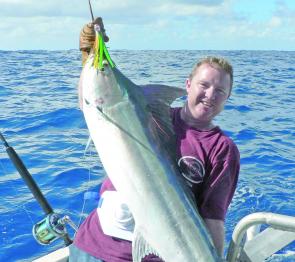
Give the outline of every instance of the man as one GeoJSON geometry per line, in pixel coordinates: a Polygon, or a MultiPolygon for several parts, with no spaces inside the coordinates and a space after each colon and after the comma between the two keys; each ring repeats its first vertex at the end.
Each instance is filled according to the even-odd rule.
{"type": "Polygon", "coordinates": [[[199,213],[203,218],[220,256],[223,254],[224,238],[224,220],[226,212],[235,191],[239,170],[239,153],[236,146],[218,127],[213,124],[213,118],[221,112],[231,92],[233,81],[233,75],[232,68],[226,60],[214,57],[210,57],[204,59],[197,64],[189,77],[186,81],[187,101],[183,108],[174,110],[173,122],[177,140],[177,151],[179,158],[180,168],[187,172],[182,172],[189,182],[198,202],[199,213]],[[198,164],[198,172],[192,173],[189,166],[198,164]]]}
{"type": "MultiPolygon", "coordinates": [[[[176,139],[176,152],[179,169],[189,185],[196,198],[198,210],[206,225],[219,255],[223,256],[224,236],[224,221],[226,213],[236,187],[239,170],[239,152],[234,142],[223,133],[219,127],[214,125],[213,118],[221,112],[231,92],[233,81],[233,74],[231,65],[225,59],[210,57],[202,60],[196,65],[186,82],[187,100],[183,107],[171,109],[171,117],[176,139]]],[[[105,235],[102,225],[102,217],[98,216],[97,212],[93,211],[80,227],[71,250],[70,261],[108,261],[112,262],[121,261],[132,261],[131,242],[128,236],[124,239],[122,232],[115,236],[105,235]]],[[[101,188],[101,195],[115,190],[110,180],[106,179],[101,188]]],[[[153,255],[145,258],[144,261],[162,261],[153,255]]],[[[125,207],[122,213],[127,214],[126,205],[116,205],[116,208],[125,207]]]]}

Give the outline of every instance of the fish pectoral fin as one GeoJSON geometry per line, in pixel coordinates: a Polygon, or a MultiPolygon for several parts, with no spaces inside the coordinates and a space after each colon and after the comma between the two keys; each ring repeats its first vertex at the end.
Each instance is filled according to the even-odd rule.
{"type": "Polygon", "coordinates": [[[186,90],[184,89],[169,86],[161,85],[147,85],[143,86],[139,86],[146,100],[147,104],[147,108],[151,113],[155,120],[159,123],[163,130],[167,133],[171,133],[173,129],[170,116],[170,107],[175,107],[175,101],[178,100],[177,106],[181,107],[185,104],[186,98],[185,93],[186,95],[186,90]],[[181,103],[178,102],[181,101],[181,103]]]}
{"type": "Polygon", "coordinates": [[[174,146],[171,149],[171,140],[174,135],[174,131],[171,119],[170,112],[171,107],[181,107],[185,104],[186,100],[186,90],[184,89],[169,86],[161,85],[147,85],[139,87],[147,103],[146,110],[151,113],[155,131],[166,148],[169,148],[169,152],[175,151],[174,146]]]}
{"type": "Polygon", "coordinates": [[[161,104],[171,105],[177,98],[186,96],[186,90],[181,88],[163,85],[161,84],[149,84],[147,85],[143,85],[139,86],[139,87],[144,95],[145,99],[146,99],[148,104],[158,104],[158,106],[161,106],[161,104]]]}
{"type": "Polygon", "coordinates": [[[136,227],[134,232],[134,236],[132,244],[132,252],[133,262],[141,262],[143,258],[151,254],[160,257],[160,256],[156,250],[146,241],[142,233],[143,231],[141,227],[136,227]]]}

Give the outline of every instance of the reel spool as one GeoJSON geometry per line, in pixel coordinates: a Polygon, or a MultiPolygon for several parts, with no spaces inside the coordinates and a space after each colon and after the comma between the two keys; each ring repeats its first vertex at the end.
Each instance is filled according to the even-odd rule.
{"type": "Polygon", "coordinates": [[[39,222],[33,226],[33,230],[32,230],[34,238],[36,239],[36,241],[42,245],[47,245],[51,243],[57,239],[62,237],[67,234],[64,219],[60,217],[61,216],[55,213],[51,213],[39,222]]]}

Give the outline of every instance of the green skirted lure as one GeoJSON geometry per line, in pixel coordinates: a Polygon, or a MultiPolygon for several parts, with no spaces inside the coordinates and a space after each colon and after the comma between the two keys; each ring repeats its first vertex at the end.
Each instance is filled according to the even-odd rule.
{"type": "Polygon", "coordinates": [[[105,69],[104,68],[105,63],[107,62],[111,68],[115,67],[115,65],[110,56],[104,41],[104,38],[102,33],[100,30],[99,26],[97,27],[95,27],[96,39],[96,45],[94,49],[94,60],[93,64],[94,68],[101,70],[105,69]]]}

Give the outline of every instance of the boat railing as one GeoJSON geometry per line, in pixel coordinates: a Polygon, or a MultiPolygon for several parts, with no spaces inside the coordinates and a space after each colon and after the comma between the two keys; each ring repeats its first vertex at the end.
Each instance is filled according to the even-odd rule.
{"type": "Polygon", "coordinates": [[[240,220],[233,231],[232,238],[228,251],[226,261],[231,262],[256,262],[263,261],[275,253],[295,240],[295,217],[267,212],[260,212],[256,213],[253,213],[240,220]],[[260,226],[264,224],[267,225],[267,228],[260,232],[260,226]],[[251,237],[250,233],[256,232],[251,237]],[[248,234],[248,238],[246,238],[247,232],[248,234]]]}

